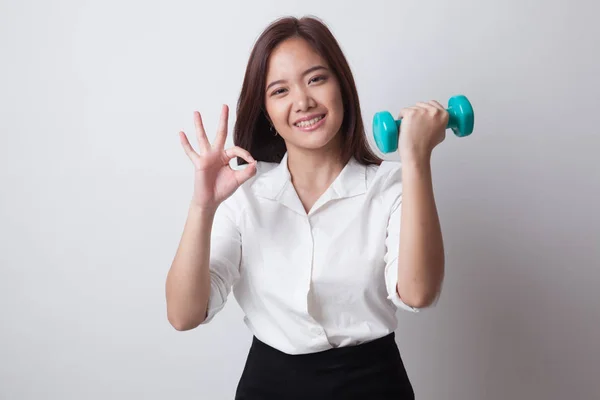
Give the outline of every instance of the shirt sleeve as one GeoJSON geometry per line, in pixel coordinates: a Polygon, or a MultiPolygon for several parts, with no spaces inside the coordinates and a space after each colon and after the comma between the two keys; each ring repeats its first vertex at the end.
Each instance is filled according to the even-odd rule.
{"type": "Polygon", "coordinates": [[[385,263],[385,282],[389,300],[399,308],[416,313],[421,309],[410,306],[402,301],[397,291],[398,275],[398,258],[401,220],[402,193],[401,174],[400,167],[393,171],[388,179],[385,190],[389,193],[393,193],[394,200],[392,206],[387,228],[385,244],[386,244],[386,251],[384,259],[385,263]]]}
{"type": "Polygon", "coordinates": [[[233,202],[231,197],[219,205],[215,214],[212,228],[211,237],[209,266],[210,282],[210,292],[208,302],[206,318],[201,324],[205,324],[211,321],[217,313],[223,309],[233,286],[240,277],[239,270],[241,258],[241,235],[237,223],[237,219],[233,202]]]}

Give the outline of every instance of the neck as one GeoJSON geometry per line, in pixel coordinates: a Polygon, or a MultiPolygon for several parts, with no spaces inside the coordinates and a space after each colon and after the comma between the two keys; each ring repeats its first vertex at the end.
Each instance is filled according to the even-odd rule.
{"type": "Polygon", "coordinates": [[[292,182],[297,189],[306,192],[321,192],[327,189],[340,173],[344,167],[345,163],[341,158],[341,153],[338,148],[336,151],[322,149],[322,151],[288,148],[288,167],[291,176],[292,182]]]}

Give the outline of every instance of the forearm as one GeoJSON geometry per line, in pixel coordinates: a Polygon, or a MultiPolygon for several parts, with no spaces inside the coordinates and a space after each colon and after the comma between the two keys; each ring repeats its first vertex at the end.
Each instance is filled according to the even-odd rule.
{"type": "Polygon", "coordinates": [[[180,243],[170,269],[167,276],[166,285],[167,313],[169,322],[178,330],[186,330],[194,328],[200,324],[205,318],[210,290],[209,260],[210,256],[210,239],[214,217],[214,212],[206,212],[190,206],[180,243]]]}
{"type": "Polygon", "coordinates": [[[398,293],[402,300],[408,304],[417,307],[424,307],[430,305],[435,299],[441,287],[444,274],[444,252],[442,234],[434,197],[430,161],[427,159],[403,161],[402,178],[403,183],[398,268],[398,293]]]}

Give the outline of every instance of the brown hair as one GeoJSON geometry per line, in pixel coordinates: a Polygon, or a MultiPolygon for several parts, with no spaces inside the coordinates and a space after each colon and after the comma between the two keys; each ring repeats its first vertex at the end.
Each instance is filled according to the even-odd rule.
{"type": "MultiPolygon", "coordinates": [[[[248,150],[257,161],[280,162],[286,150],[285,142],[280,135],[274,135],[270,128],[270,123],[265,110],[265,94],[264,90],[269,57],[272,51],[284,40],[294,37],[303,38],[324,58],[339,81],[344,109],[344,116],[341,127],[342,143],[342,159],[347,162],[353,155],[360,164],[380,164],[382,160],[373,153],[366,139],[358,95],[351,69],[338,43],[326,25],[316,17],[304,17],[299,19],[294,17],[285,17],[274,21],[262,32],[255,44],[250,55],[237,107],[237,117],[234,129],[234,144],[248,150]]],[[[238,157],[238,165],[243,165],[246,161],[238,157]]]]}

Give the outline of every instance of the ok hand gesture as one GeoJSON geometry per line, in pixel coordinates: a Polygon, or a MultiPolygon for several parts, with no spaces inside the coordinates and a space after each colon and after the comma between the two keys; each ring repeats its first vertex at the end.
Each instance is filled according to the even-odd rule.
{"type": "Polygon", "coordinates": [[[224,147],[227,135],[229,110],[227,105],[223,105],[217,133],[214,144],[211,146],[206,135],[200,113],[194,111],[194,121],[196,129],[196,136],[199,148],[199,152],[194,151],[184,132],[179,132],[180,140],[185,152],[192,162],[194,167],[194,188],[192,201],[193,205],[203,210],[214,212],[221,203],[235,192],[240,185],[256,174],[256,162],[249,152],[237,146],[226,149],[224,147]],[[230,167],[229,162],[233,157],[241,157],[250,164],[244,169],[236,171],[230,167]]]}

